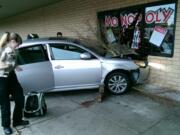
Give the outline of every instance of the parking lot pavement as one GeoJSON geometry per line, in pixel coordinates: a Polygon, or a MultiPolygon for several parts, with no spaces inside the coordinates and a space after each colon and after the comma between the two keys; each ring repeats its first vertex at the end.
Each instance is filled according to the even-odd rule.
{"type": "MultiPolygon", "coordinates": [[[[94,100],[97,95],[97,91],[77,91],[75,92],[52,93],[46,95],[46,100],[48,108],[47,115],[43,117],[39,117],[29,118],[30,122],[30,125],[25,127],[18,127],[17,129],[13,129],[15,135],[170,135],[179,135],[180,129],[179,127],[180,123],[180,107],[176,106],[172,106],[169,104],[161,104],[160,102],[154,101],[147,97],[135,91],[132,91],[120,96],[109,95],[101,104],[94,100]]],[[[0,133],[3,135],[2,127],[0,128],[0,133]]]]}

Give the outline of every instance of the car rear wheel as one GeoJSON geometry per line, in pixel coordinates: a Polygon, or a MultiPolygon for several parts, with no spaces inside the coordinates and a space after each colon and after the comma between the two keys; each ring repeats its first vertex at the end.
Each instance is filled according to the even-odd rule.
{"type": "Polygon", "coordinates": [[[107,78],[105,82],[105,86],[107,90],[108,90],[112,93],[117,95],[125,93],[129,88],[130,86],[130,82],[128,76],[126,74],[119,72],[115,72],[111,74],[110,74],[107,78]]]}

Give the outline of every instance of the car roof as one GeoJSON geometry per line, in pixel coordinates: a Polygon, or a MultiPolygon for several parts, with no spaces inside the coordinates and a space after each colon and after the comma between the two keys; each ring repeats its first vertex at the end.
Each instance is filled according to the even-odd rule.
{"type": "Polygon", "coordinates": [[[24,40],[22,44],[21,44],[19,48],[23,47],[36,45],[39,44],[55,43],[57,42],[62,43],[68,43],[66,42],[70,43],[74,43],[79,39],[64,37],[49,37],[45,38],[37,38],[24,40]]]}

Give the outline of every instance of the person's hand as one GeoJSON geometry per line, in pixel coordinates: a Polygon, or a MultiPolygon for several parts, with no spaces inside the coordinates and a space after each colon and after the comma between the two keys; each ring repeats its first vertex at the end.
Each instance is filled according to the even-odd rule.
{"type": "Polygon", "coordinates": [[[18,72],[19,72],[23,70],[20,66],[18,66],[14,69],[18,72]]]}

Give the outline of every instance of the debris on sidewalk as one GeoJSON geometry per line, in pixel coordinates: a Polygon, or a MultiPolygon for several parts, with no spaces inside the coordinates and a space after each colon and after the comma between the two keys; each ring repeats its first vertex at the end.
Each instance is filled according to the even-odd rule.
{"type": "Polygon", "coordinates": [[[94,104],[95,102],[94,98],[93,100],[89,100],[81,103],[82,106],[87,108],[94,104]]]}
{"type": "Polygon", "coordinates": [[[97,98],[96,96],[96,100],[99,102],[103,102],[101,101],[103,100],[105,96],[105,92],[104,85],[100,85],[99,88],[99,92],[97,98]]]}

